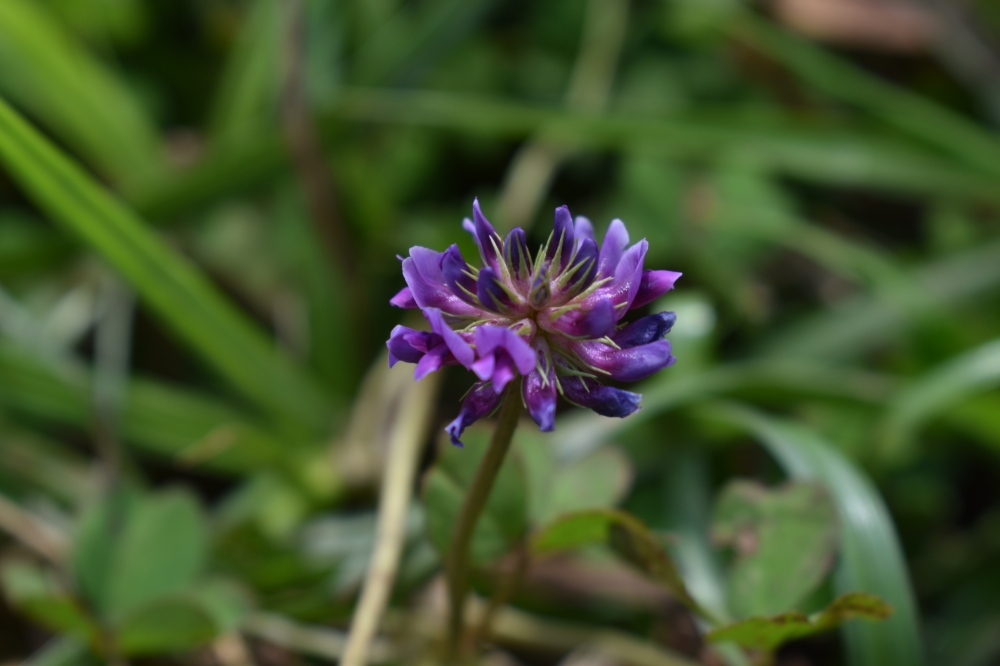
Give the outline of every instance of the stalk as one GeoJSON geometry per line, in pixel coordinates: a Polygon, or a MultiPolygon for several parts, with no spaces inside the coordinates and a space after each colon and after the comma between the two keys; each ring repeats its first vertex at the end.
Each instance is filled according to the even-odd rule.
{"type": "Polygon", "coordinates": [[[453,655],[460,644],[463,628],[464,606],[467,590],[469,547],[476,524],[486,503],[510,444],[522,410],[521,389],[521,379],[518,378],[510,383],[502,403],[497,424],[488,448],[478,468],[464,500],[453,534],[446,560],[446,572],[449,591],[449,648],[453,655]]]}

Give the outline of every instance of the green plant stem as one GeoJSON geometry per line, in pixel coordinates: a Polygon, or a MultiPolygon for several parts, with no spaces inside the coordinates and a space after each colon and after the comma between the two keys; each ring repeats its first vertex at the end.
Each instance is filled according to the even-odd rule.
{"type": "Polygon", "coordinates": [[[522,380],[518,379],[510,383],[501,406],[497,425],[487,450],[476,472],[459,514],[446,559],[446,572],[449,591],[449,649],[453,654],[458,648],[462,634],[464,605],[467,589],[469,547],[476,524],[488,499],[489,495],[512,440],[522,409],[520,385],[522,380]]]}

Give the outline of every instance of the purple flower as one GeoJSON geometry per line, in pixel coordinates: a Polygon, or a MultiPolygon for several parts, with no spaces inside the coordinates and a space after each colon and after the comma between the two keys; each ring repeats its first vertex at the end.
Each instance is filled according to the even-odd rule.
{"type": "Polygon", "coordinates": [[[590,221],[582,217],[573,219],[566,205],[555,209],[554,232],[534,256],[529,252],[525,232],[518,227],[502,238],[482,213],[477,199],[473,204],[473,217],[462,224],[473,236],[481,254],[482,268],[468,264],[456,244],[441,252],[413,246],[401,269],[407,284],[390,302],[400,308],[421,308],[431,331],[418,331],[398,325],[388,340],[390,366],[400,361],[416,364],[416,379],[445,365],[462,365],[480,378],[465,398],[458,417],[446,429],[453,443],[460,446],[460,436],[467,426],[497,409],[508,384],[520,374],[523,403],[543,432],[553,430],[557,396],[606,416],[625,417],[638,410],[641,395],[601,384],[601,380],[637,381],[675,362],[669,341],[664,339],[676,319],[669,311],[645,316],[627,325],[621,321],[627,311],[647,305],[671,289],[681,273],[642,269],[648,245],[645,240],[629,246],[629,235],[622,221],[614,219],[599,247],[590,221]]]}

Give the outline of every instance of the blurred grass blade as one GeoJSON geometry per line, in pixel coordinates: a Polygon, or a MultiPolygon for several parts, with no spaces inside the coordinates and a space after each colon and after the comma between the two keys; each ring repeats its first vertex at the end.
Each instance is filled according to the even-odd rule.
{"type": "MultiPolygon", "coordinates": [[[[717,110],[700,110],[670,118],[652,118],[617,115],[596,116],[570,112],[565,109],[513,102],[498,98],[433,91],[354,89],[344,89],[323,121],[324,136],[331,143],[345,121],[439,128],[465,135],[521,140],[546,127],[545,141],[571,149],[616,150],[680,160],[715,160],[738,155],[741,162],[766,173],[796,177],[808,182],[889,190],[923,197],[935,195],[1000,201],[994,181],[975,169],[899,141],[837,127],[804,127],[789,116],[768,124],[748,123],[738,115],[717,110]]],[[[173,176],[137,184],[128,191],[129,198],[141,212],[155,218],[167,217],[265,181],[290,167],[283,140],[276,134],[259,133],[239,143],[218,148],[195,167],[173,176]]]]}
{"type": "Polygon", "coordinates": [[[3,0],[0,4],[0,92],[40,120],[46,127],[105,174],[120,182],[147,179],[154,176],[163,159],[162,150],[156,127],[126,85],[110,70],[94,57],[47,12],[43,3],[26,0],[3,0]]]}
{"type": "Polygon", "coordinates": [[[826,52],[822,48],[779,28],[764,20],[748,15],[736,24],[735,34],[776,59],[809,84],[836,98],[857,106],[889,125],[965,162],[996,178],[1000,178],[1000,141],[997,136],[958,114],[919,95],[884,81],[826,52]]]}
{"type": "Polygon", "coordinates": [[[891,403],[882,434],[880,445],[883,454],[894,460],[907,453],[912,438],[923,425],[949,408],[974,395],[1000,387],[1000,340],[995,340],[954,358],[921,376],[915,383],[901,390],[891,403]]]}
{"type": "Polygon", "coordinates": [[[920,666],[923,660],[915,597],[909,581],[906,563],[889,513],[877,491],[868,479],[835,449],[812,431],[800,425],[771,418],[762,413],[734,404],[717,404],[708,410],[712,418],[725,420],[745,429],[758,438],[793,479],[816,479],[824,482],[837,508],[841,530],[840,558],[835,575],[835,585],[839,594],[860,590],[876,595],[894,607],[894,615],[889,620],[875,624],[855,623],[845,627],[850,665],[855,666],[883,666],[889,664],[920,666]]]}
{"type": "Polygon", "coordinates": [[[255,133],[274,129],[276,122],[276,107],[280,90],[284,57],[284,44],[288,31],[286,11],[283,4],[272,0],[255,0],[245,11],[242,28],[226,64],[211,111],[210,132],[212,140],[224,143],[242,139],[252,139],[255,133]]]}
{"type": "Polygon", "coordinates": [[[146,227],[141,220],[104,190],[20,117],[15,111],[0,99],[0,157],[10,173],[37,205],[106,258],[177,335],[238,390],[275,416],[318,433],[328,425],[326,399],[316,386],[190,264],[169,248],[146,227]]]}
{"type": "Polygon", "coordinates": [[[858,296],[833,308],[803,319],[784,331],[776,331],[760,351],[760,355],[775,358],[846,358],[855,357],[896,337],[920,316],[940,316],[940,308],[949,306],[1000,285],[1000,243],[993,241],[939,260],[907,273],[905,279],[928,298],[922,300],[925,307],[915,308],[913,303],[902,302],[890,293],[858,296]]]}
{"type": "MultiPolygon", "coordinates": [[[[146,450],[193,464],[204,464],[211,468],[229,471],[246,471],[269,467],[289,458],[288,443],[271,435],[231,407],[204,395],[186,392],[150,381],[134,380],[129,384],[120,416],[121,433],[127,442],[146,450]]],[[[64,364],[44,363],[23,347],[0,338],[0,406],[51,423],[66,425],[85,430],[92,426],[92,378],[81,368],[64,364]]]]}

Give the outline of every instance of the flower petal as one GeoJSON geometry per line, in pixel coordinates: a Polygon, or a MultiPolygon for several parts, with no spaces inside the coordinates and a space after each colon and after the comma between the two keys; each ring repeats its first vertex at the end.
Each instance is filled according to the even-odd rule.
{"type": "Polygon", "coordinates": [[[475,353],[470,344],[464,340],[461,336],[447,325],[440,310],[429,308],[424,308],[423,313],[431,325],[432,331],[442,337],[444,343],[454,356],[457,361],[466,368],[470,367],[475,359],[475,353]]]}
{"type": "Polygon", "coordinates": [[[563,314],[553,321],[540,320],[541,327],[550,332],[561,334],[576,339],[598,339],[606,336],[613,332],[616,322],[616,315],[615,308],[609,300],[597,300],[590,310],[577,309],[563,314]]]}
{"type": "Polygon", "coordinates": [[[491,325],[481,325],[475,330],[476,353],[481,359],[493,354],[499,349],[505,350],[510,356],[514,365],[520,374],[525,375],[534,369],[537,361],[535,352],[527,341],[506,327],[491,325]]]}
{"type": "Polygon", "coordinates": [[[616,322],[622,318],[635,298],[642,276],[643,261],[648,248],[648,243],[643,240],[628,249],[622,256],[616,267],[613,279],[607,286],[598,289],[582,301],[584,309],[592,309],[598,300],[608,300],[615,308],[616,322]]]}
{"type": "Polygon", "coordinates": [[[596,242],[593,225],[588,218],[581,216],[577,216],[574,221],[575,244],[578,246],[586,239],[595,240],[596,242]]]}
{"type": "Polygon", "coordinates": [[[389,301],[392,306],[407,309],[419,307],[414,299],[411,291],[409,287],[405,287],[389,301]]]}
{"type": "Polygon", "coordinates": [[[514,279],[523,281],[530,277],[532,260],[528,250],[525,232],[518,226],[509,232],[504,242],[504,256],[514,279]]]}
{"type": "Polygon", "coordinates": [[[635,393],[602,385],[593,379],[576,376],[565,376],[560,378],[560,384],[565,398],[576,405],[590,409],[602,416],[624,418],[638,410],[642,395],[635,393]]]}
{"type": "Polygon", "coordinates": [[[386,344],[389,350],[389,367],[393,367],[397,362],[418,363],[430,348],[443,343],[443,339],[431,332],[419,331],[403,326],[395,326],[392,331],[389,339],[386,344]],[[433,340],[432,336],[438,339],[433,340]]]}
{"type": "Polygon", "coordinates": [[[535,369],[526,375],[522,384],[522,397],[530,415],[543,433],[553,431],[557,400],[557,387],[554,366],[548,351],[548,347],[544,340],[538,339],[534,344],[539,361],[535,369]]]}
{"type": "Polygon", "coordinates": [[[630,307],[635,308],[641,307],[655,300],[674,287],[676,280],[680,278],[682,273],[664,270],[644,270],[637,293],[630,307]]]}
{"type": "Polygon", "coordinates": [[[670,331],[676,320],[676,315],[672,312],[661,312],[638,319],[615,333],[611,338],[619,347],[625,349],[644,345],[661,339],[670,331]]]}
{"type": "Polygon", "coordinates": [[[651,343],[626,349],[617,349],[596,341],[587,341],[573,342],[570,346],[584,363],[593,368],[608,374],[612,379],[629,382],[640,380],[674,363],[676,359],[671,353],[671,343],[667,340],[660,340],[651,343]]]}
{"type": "Polygon", "coordinates": [[[496,313],[507,314],[514,310],[516,306],[494,270],[488,267],[480,269],[478,280],[476,284],[476,292],[479,300],[483,307],[496,313]]]}
{"type": "Polygon", "coordinates": [[[420,359],[414,371],[414,379],[418,381],[430,373],[439,369],[444,365],[454,362],[455,358],[445,344],[441,344],[432,349],[420,359]]]}
{"type": "Polygon", "coordinates": [[[460,316],[477,316],[481,313],[479,309],[461,300],[448,288],[441,271],[441,253],[422,247],[413,247],[410,251],[410,257],[404,260],[402,266],[403,274],[414,300],[420,308],[435,308],[450,314],[460,316]]]}
{"type": "Polygon", "coordinates": [[[600,255],[598,263],[598,279],[614,276],[619,262],[625,249],[629,242],[629,235],[623,221],[616,219],[611,222],[600,249],[600,255]]]}
{"type": "Polygon", "coordinates": [[[562,298],[571,298],[585,290],[594,282],[597,272],[598,248],[596,242],[592,239],[584,239],[577,247],[573,260],[573,264],[564,275],[569,277],[563,290],[562,298]]]}
{"type": "Polygon", "coordinates": [[[458,417],[445,428],[450,437],[451,443],[459,447],[464,446],[459,438],[467,427],[476,421],[487,416],[497,408],[501,399],[501,394],[494,391],[492,385],[488,382],[479,382],[474,385],[463,401],[458,417]]]}
{"type": "MultiPolygon", "coordinates": [[[[500,258],[498,254],[503,246],[503,240],[483,214],[477,197],[473,203],[473,218],[471,226],[471,230],[475,238],[485,265],[500,273],[500,258]]],[[[470,228],[463,223],[464,227],[470,228]]]]}
{"type": "Polygon", "coordinates": [[[445,252],[440,255],[440,266],[444,282],[453,294],[470,305],[479,306],[476,296],[476,280],[472,277],[469,265],[464,259],[457,245],[453,244],[445,252]]]}
{"type": "Polygon", "coordinates": [[[554,263],[556,272],[560,272],[567,266],[574,247],[574,226],[572,217],[567,206],[564,205],[556,208],[554,216],[554,232],[550,239],[546,254],[546,258],[554,263]],[[559,253],[558,262],[555,261],[557,252],[559,253]]]}

